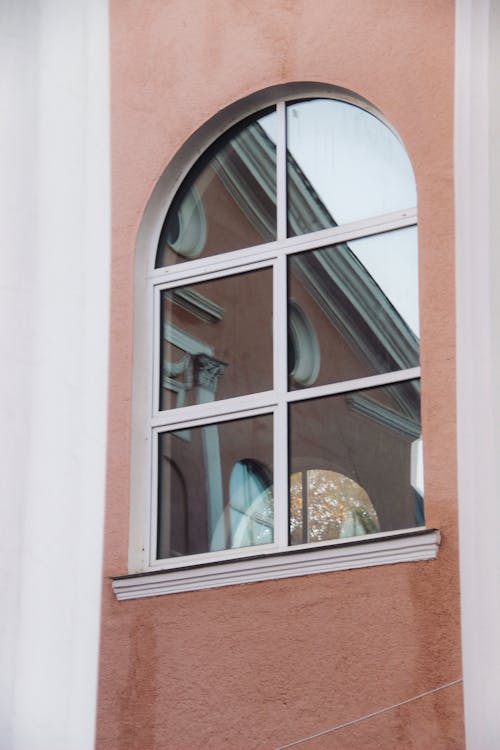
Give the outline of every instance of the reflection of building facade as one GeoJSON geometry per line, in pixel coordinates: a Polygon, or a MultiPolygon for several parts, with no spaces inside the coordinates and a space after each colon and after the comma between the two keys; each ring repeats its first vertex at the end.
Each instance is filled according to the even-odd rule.
{"type": "MultiPolygon", "coordinates": [[[[492,2],[349,3],[219,2],[197,4],[84,0],[8,5],[3,20],[8,71],[17,75],[6,93],[5,199],[8,254],[1,319],[16,322],[6,334],[2,413],[6,508],[2,549],[5,558],[1,746],[7,750],[197,750],[394,748],[496,750],[500,741],[497,700],[500,689],[496,453],[500,444],[497,372],[499,331],[497,253],[498,133],[499,10],[492,2]],[[328,161],[319,118],[305,116],[312,99],[327,100],[334,93],[370,112],[381,112],[401,138],[415,172],[419,207],[420,333],[415,323],[416,213],[404,213],[415,201],[394,205],[402,184],[382,197],[388,182],[371,159],[371,135],[351,160],[354,188],[332,171],[333,199],[310,170],[319,153],[328,161]],[[380,175],[379,209],[358,216],[346,214],[376,174],[380,175]],[[288,159],[282,158],[279,121],[286,102],[300,102],[289,123],[288,159]],[[316,141],[301,153],[305,124],[316,126],[316,141]],[[107,69],[112,83],[110,139],[107,135],[107,69]],[[111,285],[108,281],[110,199],[113,219],[111,285]],[[425,448],[425,500],[422,495],[421,422],[425,448]],[[392,212],[391,225],[361,224],[392,212]],[[106,462],[106,529],[102,535],[106,462]],[[286,213],[276,209],[287,188],[286,213]],[[391,274],[403,254],[412,260],[391,274]]],[[[342,131],[347,144],[359,137],[359,123],[342,131]]]]}

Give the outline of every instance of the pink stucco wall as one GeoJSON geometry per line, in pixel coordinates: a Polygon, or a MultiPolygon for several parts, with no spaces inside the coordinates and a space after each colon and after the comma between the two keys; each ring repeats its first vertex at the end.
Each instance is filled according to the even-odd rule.
{"type": "MultiPolygon", "coordinates": [[[[113,254],[108,489],[97,742],[98,750],[269,750],[395,704],[460,678],[458,574],[457,562],[454,363],[453,186],[452,136],[454,3],[449,0],[332,0],[322,3],[305,0],[170,0],[111,0],[111,38],[113,190],[113,254]],[[294,81],[318,81],[348,88],[375,104],[400,133],[413,162],[419,189],[421,281],[421,314],[427,526],[441,528],[443,540],[438,560],[328,574],[118,603],[112,594],[109,576],[127,573],[134,251],[139,223],[152,190],[165,167],[190,134],[225,106],[261,88],[294,81]]],[[[299,745],[310,750],[405,748],[458,750],[464,746],[460,684],[343,730],[299,745]]]]}

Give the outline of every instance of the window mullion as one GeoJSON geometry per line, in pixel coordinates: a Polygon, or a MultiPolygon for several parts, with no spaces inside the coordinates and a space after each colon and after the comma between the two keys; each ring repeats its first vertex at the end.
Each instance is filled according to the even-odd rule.
{"type": "Polygon", "coordinates": [[[420,378],[421,374],[421,370],[419,366],[417,367],[391,371],[353,379],[346,381],[341,381],[332,383],[289,392],[286,399],[290,403],[309,400],[310,399],[342,394],[362,390],[386,386],[402,382],[409,381],[420,378]]]}
{"type": "Polygon", "coordinates": [[[274,467],[275,541],[280,548],[288,546],[288,415],[287,408],[288,371],[287,360],[288,356],[287,347],[287,259],[284,255],[276,260],[274,283],[274,359],[275,391],[277,395],[277,406],[275,414],[274,467]]]}
{"type": "MultiPolygon", "coordinates": [[[[274,541],[281,548],[288,546],[288,409],[286,398],[288,383],[287,350],[287,263],[285,254],[281,254],[278,258],[275,267],[274,290],[274,365],[275,387],[278,397],[278,403],[275,414],[274,457],[274,541]]],[[[286,102],[278,102],[277,107],[277,141],[276,145],[277,163],[277,241],[285,241],[287,236],[287,195],[286,152],[286,102]]]]}
{"type": "Polygon", "coordinates": [[[276,148],[277,180],[277,241],[285,240],[287,236],[287,184],[286,161],[286,106],[285,102],[279,102],[276,109],[277,119],[277,139],[276,148]]]}

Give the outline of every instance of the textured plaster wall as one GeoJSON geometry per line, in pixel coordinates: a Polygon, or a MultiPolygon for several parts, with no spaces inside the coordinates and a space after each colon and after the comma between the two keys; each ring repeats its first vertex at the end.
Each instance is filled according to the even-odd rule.
{"type": "MultiPolygon", "coordinates": [[[[319,81],[345,87],[368,99],[381,110],[403,138],[413,163],[419,188],[421,272],[421,314],[427,525],[441,528],[443,541],[437,561],[366,569],[117,603],[108,580],[104,582],[97,745],[100,750],[270,750],[397,703],[460,678],[456,518],[452,131],[454,3],[450,1],[331,0],[323,4],[297,0],[190,0],[111,0],[112,149],[113,153],[113,266],[107,521],[104,576],[127,572],[134,251],[139,224],[150,194],[165,167],[188,137],[208,119],[234,101],[268,86],[296,81],[319,81]]],[[[460,684],[338,732],[300,744],[308,750],[366,748],[460,749],[464,746],[460,684]]]]}

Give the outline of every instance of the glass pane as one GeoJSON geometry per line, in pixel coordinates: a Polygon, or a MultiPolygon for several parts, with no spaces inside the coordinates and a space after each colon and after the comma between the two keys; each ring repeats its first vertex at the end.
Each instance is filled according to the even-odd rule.
{"type": "Polygon", "coordinates": [[[158,532],[157,553],[159,559],[271,543],[273,539],[273,426],[271,414],[213,424],[161,434],[159,438],[158,532]]]}
{"type": "Polygon", "coordinates": [[[289,388],[295,389],[341,381],[418,366],[419,360],[418,269],[417,230],[413,227],[289,256],[289,388]]]}
{"type": "Polygon", "coordinates": [[[161,233],[156,260],[156,268],[198,258],[256,245],[276,239],[276,116],[274,111],[252,117],[233,128],[215,142],[199,160],[184,181],[168,211],[161,233]]]}
{"type": "Polygon", "coordinates": [[[323,541],[424,525],[423,506],[423,473],[420,419],[420,383],[416,380],[389,386],[294,403],[289,406],[290,430],[290,544],[323,541]]]}
{"type": "Polygon", "coordinates": [[[160,410],[190,405],[269,390],[273,387],[272,315],[272,268],[267,268],[161,292],[161,361],[160,410]]]}
{"type": "Polygon", "coordinates": [[[325,99],[317,99],[289,104],[287,108],[288,227],[288,235],[292,236],[331,227],[348,222],[407,208],[416,205],[416,188],[412,167],[404,148],[395,134],[375,116],[356,106],[343,102],[325,99]]]}

